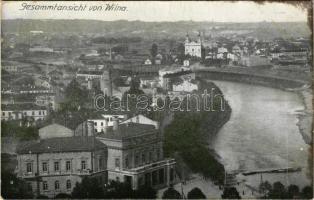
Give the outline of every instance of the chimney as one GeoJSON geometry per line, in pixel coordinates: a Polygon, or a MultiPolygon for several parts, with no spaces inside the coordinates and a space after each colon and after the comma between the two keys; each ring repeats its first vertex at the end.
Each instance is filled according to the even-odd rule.
{"type": "Polygon", "coordinates": [[[113,118],[113,129],[114,131],[118,130],[119,125],[118,118],[114,117],[116,118],[113,118]]]}

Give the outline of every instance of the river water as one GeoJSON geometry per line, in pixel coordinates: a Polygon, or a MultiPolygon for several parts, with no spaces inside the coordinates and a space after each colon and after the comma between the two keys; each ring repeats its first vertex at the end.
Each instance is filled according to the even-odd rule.
{"type": "MultiPolygon", "coordinates": [[[[308,154],[308,145],[304,142],[302,137],[296,124],[298,120],[296,115],[296,111],[304,109],[304,106],[300,97],[294,93],[271,88],[253,85],[222,81],[213,81],[222,91],[232,109],[232,113],[229,121],[222,127],[214,141],[210,141],[213,147],[220,157],[227,170],[254,170],[275,168],[298,167],[302,167],[302,171],[288,174],[263,174],[263,181],[268,180],[269,182],[280,181],[284,184],[295,184],[302,186],[309,184],[309,180],[306,175],[308,154]]],[[[246,176],[246,178],[252,186],[260,183],[260,175],[246,176]]]]}

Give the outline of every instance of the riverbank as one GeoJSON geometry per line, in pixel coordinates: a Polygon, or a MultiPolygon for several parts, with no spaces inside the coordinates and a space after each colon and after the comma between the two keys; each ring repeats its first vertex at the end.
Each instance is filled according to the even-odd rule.
{"type": "MultiPolygon", "coordinates": [[[[165,127],[164,134],[165,141],[164,144],[164,151],[166,156],[175,157],[177,161],[178,168],[181,169],[178,174],[181,180],[189,179],[189,175],[198,173],[205,177],[210,179],[217,184],[223,185],[225,172],[224,167],[221,163],[217,153],[213,149],[209,149],[210,142],[217,134],[222,126],[229,120],[231,113],[231,109],[227,101],[224,101],[224,110],[219,109],[222,104],[220,98],[214,98],[213,104],[215,109],[210,111],[204,110],[196,110],[192,108],[191,111],[182,111],[174,112],[172,121],[165,127]]],[[[209,91],[215,90],[215,95],[220,95],[223,97],[221,90],[214,84],[198,79],[200,87],[199,91],[206,89],[209,91]]]]}
{"type": "Polygon", "coordinates": [[[297,125],[304,140],[307,144],[311,145],[312,141],[312,123],[313,123],[312,119],[313,115],[312,96],[311,89],[299,89],[301,90],[297,90],[297,93],[302,100],[304,107],[304,109],[299,111],[298,110],[297,116],[298,120],[297,125]]]}
{"type": "Polygon", "coordinates": [[[311,76],[309,76],[309,73],[303,72],[302,73],[297,71],[293,72],[286,72],[288,71],[278,69],[274,67],[270,69],[269,68],[257,67],[258,68],[251,67],[229,66],[217,67],[213,66],[209,67],[199,63],[194,63],[190,68],[199,76],[205,79],[212,80],[229,81],[249,84],[258,85],[280,89],[292,88],[292,89],[301,87],[304,85],[310,85],[311,81],[311,76]]]}
{"type": "MultiPolygon", "coordinates": [[[[224,81],[213,81],[222,91],[228,100],[232,108],[232,114],[231,118],[228,122],[221,130],[217,136],[218,138],[215,142],[215,149],[226,164],[227,169],[240,171],[264,170],[274,168],[301,168],[302,171],[287,173],[267,173],[251,175],[244,177],[245,183],[257,189],[262,180],[272,183],[279,181],[285,185],[294,184],[303,187],[309,184],[309,179],[306,175],[308,167],[307,158],[310,156],[308,152],[308,146],[300,133],[299,128],[296,124],[298,120],[296,116],[304,110],[310,110],[312,107],[305,107],[297,93],[306,91],[306,100],[307,104],[311,104],[311,91],[305,87],[298,91],[290,90],[281,90],[254,85],[224,81]]],[[[308,135],[312,132],[304,130],[308,135]]]]}

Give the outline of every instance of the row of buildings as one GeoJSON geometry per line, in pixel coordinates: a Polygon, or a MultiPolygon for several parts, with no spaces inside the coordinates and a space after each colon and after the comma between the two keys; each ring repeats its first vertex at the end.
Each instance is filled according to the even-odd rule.
{"type": "Polygon", "coordinates": [[[85,177],[96,177],[103,186],[112,180],[129,183],[133,189],[137,189],[144,185],[149,185],[155,188],[162,188],[176,182],[175,165],[175,160],[170,158],[164,158],[163,153],[163,137],[157,122],[155,122],[143,116],[139,116],[122,121],[121,116],[110,116],[108,115],[103,117],[103,121],[95,120],[89,120],[84,124],[91,127],[91,132],[88,131],[78,134],[71,130],[58,124],[54,124],[44,127],[39,130],[40,139],[31,143],[20,145],[17,150],[17,155],[18,165],[16,170],[18,176],[26,180],[30,189],[38,196],[43,195],[53,198],[60,193],[65,193],[70,194],[75,186],[76,182],[80,182],[85,177]],[[103,127],[99,128],[100,123],[104,123],[103,127]]]}
{"type": "Polygon", "coordinates": [[[190,39],[188,34],[184,43],[185,49],[185,55],[187,55],[201,59],[208,65],[227,65],[231,64],[236,65],[249,67],[256,66],[268,66],[272,63],[283,65],[297,64],[302,65],[307,64],[311,59],[311,52],[308,43],[309,41],[303,38],[287,40],[280,39],[271,41],[261,41],[254,39],[247,38],[246,42],[235,40],[223,40],[219,42],[212,42],[204,41],[199,33],[197,41],[195,41],[190,39]]]}

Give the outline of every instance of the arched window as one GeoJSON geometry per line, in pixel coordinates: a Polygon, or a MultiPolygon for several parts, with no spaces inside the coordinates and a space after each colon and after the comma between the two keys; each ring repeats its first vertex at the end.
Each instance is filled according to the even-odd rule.
{"type": "Polygon", "coordinates": [[[71,180],[67,180],[66,183],[66,187],[67,189],[71,189],[71,180]]]}

